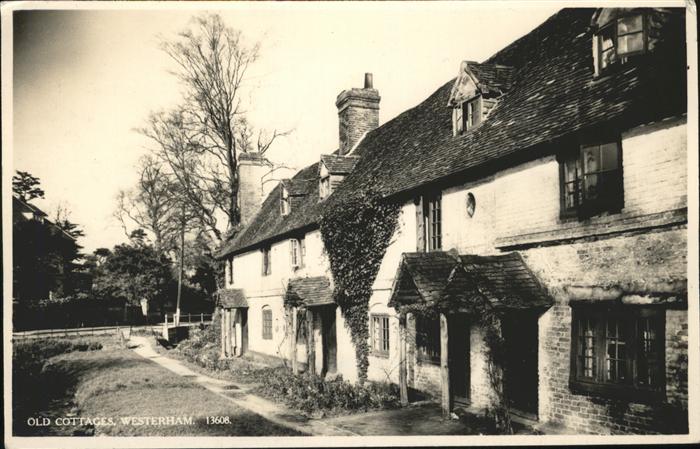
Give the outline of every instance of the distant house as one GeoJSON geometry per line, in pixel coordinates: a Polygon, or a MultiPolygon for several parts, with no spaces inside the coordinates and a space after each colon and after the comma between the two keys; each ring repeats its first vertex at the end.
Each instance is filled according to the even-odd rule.
{"type": "MultiPolygon", "coordinates": [[[[56,243],[56,239],[74,246],[76,238],[47,218],[47,214],[37,207],[13,195],[13,298],[20,300],[26,299],[31,300],[51,298],[57,291],[62,291],[69,283],[65,274],[65,263],[59,263],[57,259],[61,257],[57,254],[49,254],[50,251],[64,251],[66,245],[56,243]],[[47,269],[50,264],[52,269],[47,269]]],[[[83,283],[89,282],[76,276],[83,283]]]]}
{"type": "Polygon", "coordinates": [[[317,222],[327,197],[372,187],[402,206],[399,226],[384,257],[369,304],[369,379],[399,382],[440,399],[446,413],[458,405],[482,412],[499,401],[487,374],[483,320],[470,305],[482,300],[499,313],[501,334],[507,343],[503,385],[509,408],[526,419],[572,428],[580,433],[687,433],[687,130],[684,10],[671,8],[564,9],[484,62],[463,61],[456,78],[447,82],[420,104],[378,127],[379,94],[368,77],[363,88],[343,91],[338,97],[339,148],[276,187],[242,231],[219,251],[226,264],[226,288],[218,293],[224,318],[223,356],[253,352],[286,359],[294,357],[293,366],[325,375],[339,372],[346,379],[357,380],[355,352],[343,315],[333,301],[333,281],[317,222]],[[418,302],[435,313],[426,317],[407,312],[418,302]]]}

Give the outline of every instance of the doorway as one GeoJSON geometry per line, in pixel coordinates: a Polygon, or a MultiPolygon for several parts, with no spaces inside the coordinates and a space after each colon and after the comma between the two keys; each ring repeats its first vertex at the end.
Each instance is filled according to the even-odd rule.
{"type": "Polygon", "coordinates": [[[502,318],[502,334],[504,338],[506,347],[504,388],[510,406],[525,417],[537,420],[538,406],[538,322],[539,312],[525,310],[511,311],[502,318]]]}
{"type": "Polygon", "coordinates": [[[248,308],[239,308],[239,314],[241,326],[241,355],[248,351],[248,321],[247,317],[248,313],[248,308]]]}
{"type": "Polygon", "coordinates": [[[336,328],[336,305],[333,305],[319,307],[319,314],[321,325],[322,353],[323,360],[321,376],[324,376],[328,373],[335,373],[337,370],[337,351],[336,328]]]}
{"type": "Polygon", "coordinates": [[[466,314],[458,313],[448,316],[448,358],[449,374],[450,392],[453,404],[465,406],[469,404],[470,381],[470,359],[469,322],[466,314]]]}

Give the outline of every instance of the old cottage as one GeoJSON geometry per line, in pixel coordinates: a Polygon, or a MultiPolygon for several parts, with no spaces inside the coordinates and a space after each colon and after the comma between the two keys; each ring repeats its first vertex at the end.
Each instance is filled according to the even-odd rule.
{"type": "Polygon", "coordinates": [[[373,285],[366,318],[370,331],[367,379],[400,383],[405,401],[411,389],[440,399],[446,412],[459,406],[482,412],[505,406],[514,414],[536,422],[561,425],[582,433],[687,433],[687,130],[684,10],[669,8],[565,9],[484,62],[462,61],[455,79],[448,81],[420,104],[378,127],[379,94],[368,75],[363,88],[346,90],[338,96],[339,148],[280,184],[266,197],[246,227],[221,249],[220,256],[226,263],[226,288],[219,293],[224,326],[224,356],[254,353],[290,360],[293,368],[358,380],[358,362],[346,320],[334,301],[334,282],[318,224],[329,196],[340,202],[352,192],[372,188],[401,208],[398,223],[373,285]]]}

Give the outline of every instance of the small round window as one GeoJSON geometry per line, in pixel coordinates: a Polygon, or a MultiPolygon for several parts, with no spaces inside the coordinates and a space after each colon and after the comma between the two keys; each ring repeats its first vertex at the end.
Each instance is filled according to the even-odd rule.
{"type": "Polygon", "coordinates": [[[466,205],[467,213],[469,217],[473,217],[474,213],[475,213],[476,203],[474,195],[470,192],[467,196],[467,200],[466,205]]]}

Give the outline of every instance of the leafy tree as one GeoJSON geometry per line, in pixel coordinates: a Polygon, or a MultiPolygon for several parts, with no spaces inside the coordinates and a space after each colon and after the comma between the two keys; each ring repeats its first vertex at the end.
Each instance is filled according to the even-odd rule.
{"type": "Polygon", "coordinates": [[[97,271],[93,284],[94,291],[101,297],[123,301],[126,320],[127,305],[139,305],[142,298],[147,299],[150,304],[162,307],[166,301],[169,288],[174,284],[171,268],[171,261],[164,255],[156,251],[152,246],[141,241],[133,244],[124,244],[118,245],[107,255],[97,271]]]}
{"type": "Polygon", "coordinates": [[[37,198],[44,198],[44,191],[39,187],[40,179],[31,175],[30,173],[22,171],[16,171],[16,175],[13,176],[12,183],[13,193],[20,199],[25,202],[28,202],[37,198]]]}

